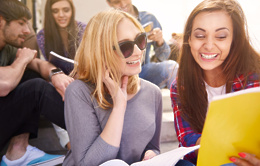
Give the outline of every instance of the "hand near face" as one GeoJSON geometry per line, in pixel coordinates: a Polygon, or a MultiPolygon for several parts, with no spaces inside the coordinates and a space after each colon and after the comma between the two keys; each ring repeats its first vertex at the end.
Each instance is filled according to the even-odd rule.
{"type": "Polygon", "coordinates": [[[25,48],[20,48],[17,50],[16,57],[18,59],[20,59],[26,64],[30,63],[35,57],[36,59],[37,54],[37,51],[36,50],[32,50],[28,48],[24,47],[25,48]]]}
{"type": "Polygon", "coordinates": [[[231,161],[238,166],[260,166],[260,159],[256,158],[253,154],[242,152],[240,153],[238,153],[240,157],[241,158],[235,157],[230,157],[230,161],[231,161]]]}
{"type": "Polygon", "coordinates": [[[145,153],[143,160],[143,161],[148,160],[156,156],[157,155],[154,151],[150,150],[147,150],[145,153]]]}
{"type": "Polygon", "coordinates": [[[52,83],[53,85],[61,96],[62,96],[63,102],[64,100],[65,91],[67,87],[73,80],[74,82],[74,79],[64,74],[55,74],[57,75],[53,75],[51,81],[52,79],[52,83]]]}
{"type": "Polygon", "coordinates": [[[149,40],[156,41],[157,45],[158,47],[159,45],[159,47],[163,45],[164,41],[162,33],[162,30],[159,28],[154,28],[151,32],[149,36],[148,37],[149,40]]]}
{"type": "Polygon", "coordinates": [[[103,77],[103,81],[108,89],[111,96],[112,96],[113,102],[116,105],[120,104],[124,104],[124,107],[126,107],[127,97],[127,90],[128,76],[123,76],[121,80],[121,86],[120,86],[113,81],[109,75],[109,71],[107,70],[106,69],[105,74],[103,77]]]}

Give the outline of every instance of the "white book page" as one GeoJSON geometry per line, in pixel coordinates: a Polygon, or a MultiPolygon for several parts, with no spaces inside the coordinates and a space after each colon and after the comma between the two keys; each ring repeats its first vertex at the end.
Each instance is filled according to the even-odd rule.
{"type": "Polygon", "coordinates": [[[160,166],[158,165],[167,166],[174,166],[182,157],[190,152],[191,152],[199,148],[201,146],[199,145],[191,147],[182,147],[166,152],[156,156],[153,158],[149,160],[138,162],[131,165],[132,166],[160,166]]]}
{"type": "Polygon", "coordinates": [[[127,163],[122,160],[118,159],[112,159],[114,160],[110,160],[98,166],[129,166],[127,163]]]}
{"type": "Polygon", "coordinates": [[[74,60],[67,58],[57,54],[58,53],[56,53],[52,51],[51,50],[50,54],[58,58],[63,60],[74,64],[75,63],[74,60]]]}
{"type": "MultiPolygon", "coordinates": [[[[154,158],[144,161],[142,161],[131,164],[131,166],[169,166],[173,166],[185,155],[199,148],[201,146],[199,145],[191,147],[182,147],[166,152],[156,156],[154,158]]],[[[117,159],[112,159],[114,160],[110,160],[100,165],[101,166],[129,166],[127,163],[121,160],[117,159]]]]}

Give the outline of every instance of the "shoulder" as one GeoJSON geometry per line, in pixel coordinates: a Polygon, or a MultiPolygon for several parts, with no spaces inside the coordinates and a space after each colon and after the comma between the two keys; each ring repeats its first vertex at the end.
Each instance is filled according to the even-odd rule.
{"type": "Polygon", "coordinates": [[[69,84],[67,88],[66,87],[65,95],[70,95],[68,96],[73,95],[71,96],[80,95],[91,94],[92,90],[91,86],[81,80],[74,80],[73,82],[69,84]]]}
{"type": "Polygon", "coordinates": [[[37,33],[37,37],[40,36],[44,36],[44,29],[42,29],[37,33]]]}
{"type": "Polygon", "coordinates": [[[15,57],[16,57],[17,49],[16,47],[12,46],[7,44],[7,46],[6,44],[2,50],[0,50],[0,55],[5,56],[9,58],[14,56],[15,57]]]}
{"type": "Polygon", "coordinates": [[[155,18],[155,16],[151,13],[147,11],[139,11],[139,15],[141,18],[146,17],[151,17],[155,18]]]}
{"type": "Polygon", "coordinates": [[[14,47],[9,45],[5,45],[3,49],[1,50],[0,51],[0,66],[7,66],[12,64],[16,57],[17,48],[14,47]]]}
{"type": "Polygon", "coordinates": [[[87,24],[84,23],[79,21],[75,21],[77,22],[77,27],[83,30],[86,28],[87,24]]]}
{"type": "Polygon", "coordinates": [[[249,74],[245,76],[244,74],[237,75],[233,82],[232,89],[232,91],[235,91],[248,88],[255,87],[259,87],[260,85],[260,78],[259,74],[255,73],[249,73],[249,74]]]}
{"type": "Polygon", "coordinates": [[[146,11],[140,11],[139,14],[140,20],[142,25],[143,24],[144,24],[150,21],[153,22],[154,26],[153,24],[154,28],[160,27],[158,28],[161,28],[161,26],[159,22],[155,16],[151,13],[146,11]]]}
{"type": "Polygon", "coordinates": [[[44,40],[44,29],[42,29],[37,33],[36,38],[37,36],[37,41],[41,41],[44,40]]]}
{"type": "Polygon", "coordinates": [[[172,82],[170,90],[172,92],[176,92],[177,94],[177,78],[172,82]]]}
{"type": "Polygon", "coordinates": [[[172,82],[170,90],[170,96],[172,100],[172,102],[176,102],[178,97],[180,96],[178,96],[177,85],[177,78],[172,82]]]}
{"type": "Polygon", "coordinates": [[[80,21],[76,21],[78,26],[83,27],[87,25],[87,24],[80,21]]]}
{"type": "Polygon", "coordinates": [[[149,94],[153,93],[157,95],[160,95],[161,97],[161,92],[160,88],[156,85],[148,81],[141,78],[140,79],[141,83],[141,87],[144,91],[148,91],[149,94]]]}
{"type": "Polygon", "coordinates": [[[8,44],[6,45],[5,46],[1,51],[11,52],[15,52],[16,53],[17,52],[17,48],[8,44]]]}

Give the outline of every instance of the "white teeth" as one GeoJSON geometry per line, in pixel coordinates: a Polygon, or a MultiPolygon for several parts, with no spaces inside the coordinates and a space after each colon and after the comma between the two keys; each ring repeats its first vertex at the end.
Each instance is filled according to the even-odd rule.
{"type": "Polygon", "coordinates": [[[202,58],[208,59],[212,59],[216,57],[218,54],[207,55],[205,54],[201,54],[202,56],[202,58]]]}
{"type": "Polygon", "coordinates": [[[135,61],[127,62],[126,63],[131,65],[134,64],[138,63],[140,61],[138,60],[135,61]]]}

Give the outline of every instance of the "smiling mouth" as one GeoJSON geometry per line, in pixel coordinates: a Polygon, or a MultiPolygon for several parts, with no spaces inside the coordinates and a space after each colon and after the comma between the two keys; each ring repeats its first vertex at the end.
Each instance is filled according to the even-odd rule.
{"type": "Polygon", "coordinates": [[[130,65],[136,64],[141,61],[139,60],[135,60],[137,61],[133,61],[125,62],[130,65]]]}
{"type": "Polygon", "coordinates": [[[59,20],[58,22],[62,23],[66,23],[68,21],[64,20],[59,20]]]}
{"type": "Polygon", "coordinates": [[[212,55],[201,54],[201,57],[205,59],[213,59],[217,57],[219,55],[217,54],[210,54],[212,55]]]}

